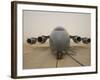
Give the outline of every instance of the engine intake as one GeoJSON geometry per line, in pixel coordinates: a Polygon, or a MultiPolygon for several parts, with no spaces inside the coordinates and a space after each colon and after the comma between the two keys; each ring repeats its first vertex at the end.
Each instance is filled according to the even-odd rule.
{"type": "Polygon", "coordinates": [[[45,36],[43,35],[38,37],[38,42],[43,43],[47,42],[46,41],[49,37],[50,36],[45,36]]]}
{"type": "Polygon", "coordinates": [[[83,38],[82,37],[82,42],[85,44],[87,44],[91,42],[90,38],[85,38],[87,37],[83,38]]]}
{"type": "Polygon", "coordinates": [[[79,36],[70,36],[71,40],[72,38],[74,42],[77,43],[81,41],[81,37],[79,36]]]}
{"type": "Polygon", "coordinates": [[[35,44],[37,40],[37,38],[31,37],[33,38],[28,38],[27,41],[27,43],[31,44],[35,44]]]}

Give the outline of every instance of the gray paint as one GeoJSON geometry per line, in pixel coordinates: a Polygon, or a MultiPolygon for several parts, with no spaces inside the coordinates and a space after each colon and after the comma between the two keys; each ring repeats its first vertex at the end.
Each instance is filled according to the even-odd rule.
{"type": "Polygon", "coordinates": [[[66,52],[67,53],[68,50],[70,46],[70,39],[69,35],[66,30],[62,27],[58,27],[56,28],[51,32],[49,41],[50,47],[54,54],[55,51],[56,56],[59,55],[63,56],[66,52]]]}

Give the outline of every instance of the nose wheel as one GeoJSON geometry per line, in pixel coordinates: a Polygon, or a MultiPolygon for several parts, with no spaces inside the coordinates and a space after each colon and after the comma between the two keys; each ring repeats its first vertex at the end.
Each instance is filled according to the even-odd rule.
{"type": "Polygon", "coordinates": [[[62,59],[63,54],[59,53],[57,53],[57,59],[62,59]]]}

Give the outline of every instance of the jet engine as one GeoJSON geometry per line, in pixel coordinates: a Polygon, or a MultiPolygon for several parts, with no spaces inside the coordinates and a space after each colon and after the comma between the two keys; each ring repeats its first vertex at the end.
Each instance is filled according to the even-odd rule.
{"type": "Polygon", "coordinates": [[[75,43],[79,43],[81,41],[81,37],[79,36],[70,36],[70,37],[75,43]]]}
{"type": "Polygon", "coordinates": [[[85,38],[87,37],[83,38],[82,37],[82,42],[85,44],[87,44],[91,42],[90,38],[85,38]]]}
{"type": "Polygon", "coordinates": [[[31,44],[35,44],[37,40],[37,38],[31,37],[33,38],[28,38],[27,41],[27,43],[31,44]]]}
{"type": "Polygon", "coordinates": [[[41,43],[45,43],[46,41],[49,37],[50,36],[45,36],[43,35],[38,37],[38,42],[41,43]]]}

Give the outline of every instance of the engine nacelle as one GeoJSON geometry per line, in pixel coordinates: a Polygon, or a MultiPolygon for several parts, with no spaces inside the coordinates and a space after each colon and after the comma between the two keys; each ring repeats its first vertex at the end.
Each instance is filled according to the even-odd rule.
{"type": "Polygon", "coordinates": [[[38,42],[41,43],[45,43],[49,37],[50,36],[45,36],[43,35],[38,37],[38,42]]]}
{"type": "Polygon", "coordinates": [[[79,43],[81,41],[81,37],[79,36],[70,36],[71,40],[72,38],[75,43],[79,43]]]}
{"type": "Polygon", "coordinates": [[[33,38],[28,38],[27,41],[27,43],[31,44],[35,44],[37,40],[37,38],[31,37],[33,38]]]}
{"type": "Polygon", "coordinates": [[[85,38],[87,37],[83,38],[82,37],[82,42],[85,44],[87,44],[91,42],[90,38],[85,38]]]}

